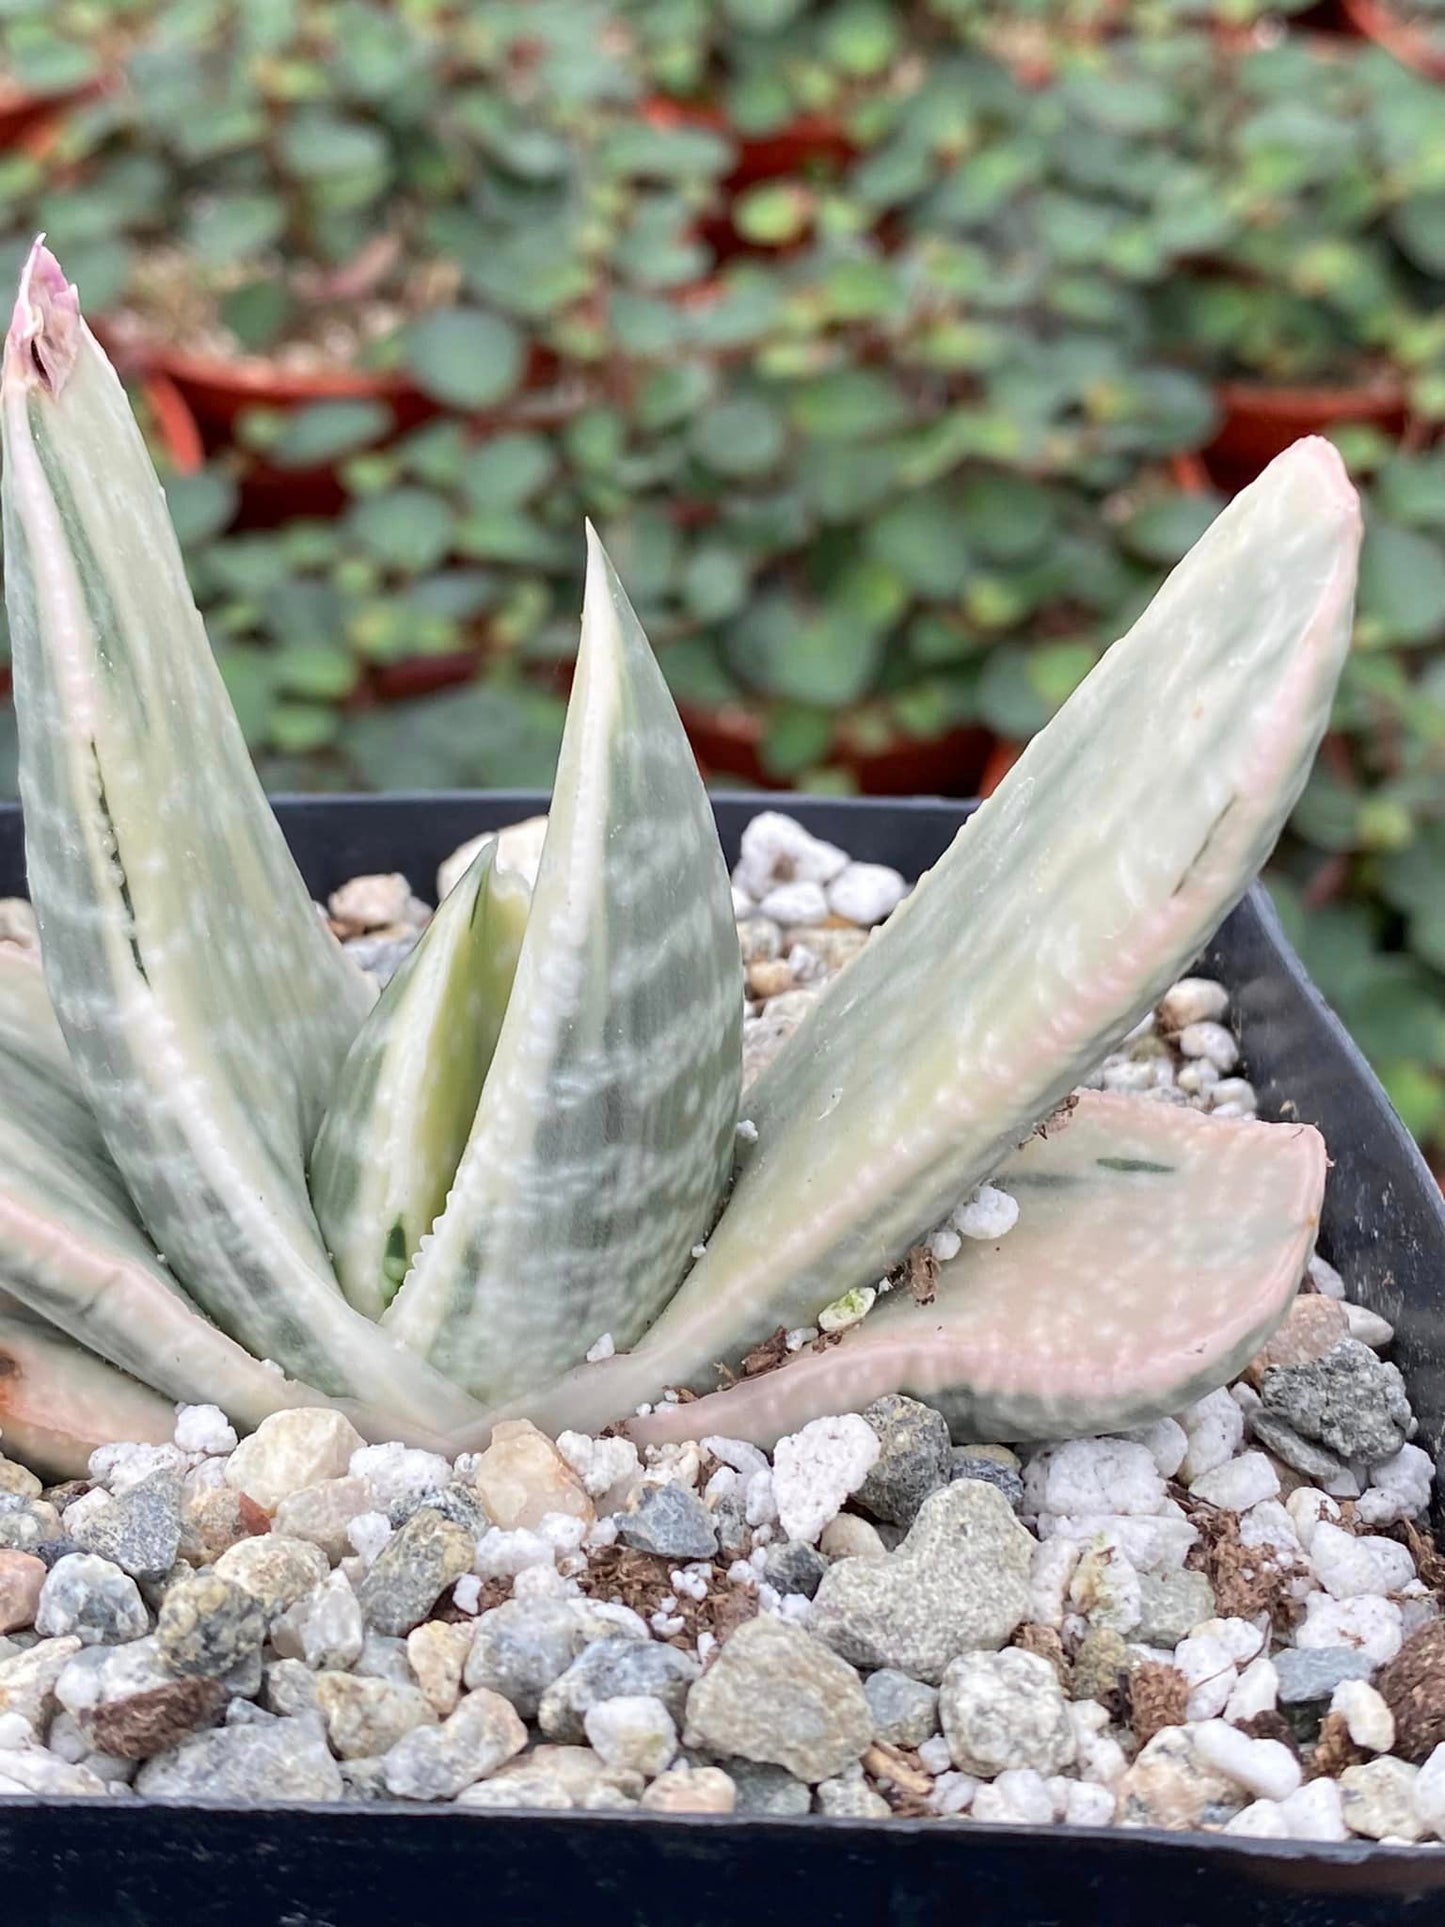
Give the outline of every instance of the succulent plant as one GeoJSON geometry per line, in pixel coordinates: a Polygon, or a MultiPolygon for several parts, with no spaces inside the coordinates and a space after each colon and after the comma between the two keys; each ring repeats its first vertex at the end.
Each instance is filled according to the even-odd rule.
{"type": "MultiPolygon", "coordinates": [[[[598,1425],[675,1385],[703,1392],[758,1339],[881,1275],[1049,1116],[1191,958],[1263,862],[1310,767],[1349,638],[1359,515],[1329,445],[1302,443],[1230,507],[751,1089],[739,1120],[741,975],[728,875],[689,747],[635,614],[595,535],[590,537],[578,667],[531,901],[486,843],[378,1003],[316,914],[255,778],[193,605],[159,488],[119,386],[54,258],[35,244],[6,342],[3,390],[6,585],[14,643],[28,863],[53,1022],[31,963],[0,965],[0,1284],[30,1314],[166,1397],[213,1400],[246,1425],[285,1403],[338,1399],[371,1435],[472,1440],[503,1412],[598,1425]],[[604,1333],[619,1355],[584,1363],[604,1333]]],[[[900,1309],[838,1351],[868,1391],[926,1382],[961,1414],[1011,1411],[1064,1431],[1143,1418],[1222,1380],[1283,1309],[1317,1223],[1324,1155],[1309,1126],[1193,1124],[1111,1097],[1009,1165],[1048,1202],[1029,1236],[1053,1337],[1039,1344],[1036,1294],[1007,1314],[1031,1348],[1011,1389],[969,1321],[975,1297],[1008,1295],[1009,1264],[945,1289],[934,1347],[900,1309]],[[1144,1319],[1137,1264],[1165,1262],[1181,1212],[1217,1242],[1217,1260],[1144,1319]],[[1093,1240],[1130,1261],[1081,1296],[1068,1194],[1093,1240]],[[1117,1358],[1070,1369],[1077,1324],[1122,1333],[1117,1358]]],[[[0,1410],[30,1367],[64,1378],[67,1354],[25,1325],[0,1410]]],[[[778,1373],[772,1413],[815,1395],[818,1365],[807,1359],[778,1373]]],[[[81,1456],[79,1436],[37,1448],[54,1463],[81,1456]]],[[[115,1411],[144,1394],[106,1377],[115,1411]]],[[[849,1387],[828,1366],[827,1397],[854,1403],[849,1387]]]]}

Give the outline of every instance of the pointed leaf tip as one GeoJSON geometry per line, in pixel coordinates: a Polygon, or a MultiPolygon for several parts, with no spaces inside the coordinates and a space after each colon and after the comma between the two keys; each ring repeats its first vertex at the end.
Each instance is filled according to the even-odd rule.
{"type": "Polygon", "coordinates": [[[61,391],[74,365],[80,338],[80,308],[77,287],[68,282],[56,258],[44,245],[44,237],[39,235],[32,246],[21,275],[6,343],[5,370],[29,386],[38,383],[54,396],[61,391]]]}

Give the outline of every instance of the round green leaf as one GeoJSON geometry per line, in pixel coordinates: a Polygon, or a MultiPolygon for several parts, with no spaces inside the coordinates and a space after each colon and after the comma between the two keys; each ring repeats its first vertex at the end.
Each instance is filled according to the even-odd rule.
{"type": "Polygon", "coordinates": [[[442,404],[464,409],[482,409],[497,404],[514,392],[521,378],[525,360],[524,342],[516,327],[499,316],[473,309],[438,309],[412,323],[405,332],[402,349],[405,366],[426,394],[442,404]]]}
{"type": "Polygon", "coordinates": [[[1417,645],[1433,641],[1445,633],[1445,545],[1422,532],[1375,520],[1367,529],[1360,565],[1357,608],[1360,641],[1369,646],[1393,644],[1417,645]]]}
{"type": "Polygon", "coordinates": [[[785,425],[776,411],[759,397],[742,396],[716,403],[699,416],[692,435],[692,446],[699,460],[716,473],[727,476],[761,475],[775,466],[782,453],[786,437],[785,425]]]}
{"type": "Polygon", "coordinates": [[[454,536],[454,517],[447,499],[427,489],[403,487],[367,498],[353,506],[348,519],[349,528],[362,546],[382,564],[409,573],[421,573],[434,567],[445,557],[454,536]]]}
{"type": "Polygon", "coordinates": [[[1222,504],[1214,494],[1178,492],[1146,504],[1129,517],[1120,530],[1121,539],[1128,550],[1142,560],[1163,565],[1172,565],[1180,560],[1213,522],[1222,504]]]}
{"type": "Polygon", "coordinates": [[[279,467],[298,469],[325,465],[383,438],[394,425],[391,409],[380,401],[358,398],[317,401],[289,416],[270,456],[279,467]]]}

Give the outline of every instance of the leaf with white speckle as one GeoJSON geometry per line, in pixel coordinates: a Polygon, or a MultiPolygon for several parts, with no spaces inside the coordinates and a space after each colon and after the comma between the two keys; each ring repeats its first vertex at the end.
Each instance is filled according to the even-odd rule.
{"type": "Polygon", "coordinates": [[[577,669],[537,884],[508,1009],[449,1203],[383,1323],[485,1399],[523,1394],[580,1360],[599,1332],[610,1332],[619,1348],[635,1343],[678,1282],[694,1245],[706,1235],[731,1167],[741,1072],[742,977],[729,882],[706,794],[677,714],[636,617],[600,545],[592,535],[577,669]]]}

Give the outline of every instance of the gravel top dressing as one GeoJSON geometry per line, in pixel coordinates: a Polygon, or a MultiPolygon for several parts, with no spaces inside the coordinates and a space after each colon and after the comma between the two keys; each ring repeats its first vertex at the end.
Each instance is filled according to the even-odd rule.
{"type": "MultiPolygon", "coordinates": [[[[1350,1281],[1315,1256],[1284,1321],[1234,1383],[1137,1432],[1057,1443],[953,1437],[941,1411],[902,1394],[809,1420],[765,1449],[726,1435],[664,1442],[676,1393],[601,1436],[500,1422],[485,1450],[457,1456],[365,1441],[339,1411],[279,1411],[242,1441],[216,1406],[180,1406],[172,1443],[102,1447],[84,1479],[48,1489],[18,1462],[0,1458],[0,1793],[223,1800],[421,1801],[473,1808],[603,1809],[1186,1829],[1298,1840],[1445,1841],[1445,1564],[1425,1522],[1432,1481],[1384,1319],[1350,1300],[1350,1281]]],[[[746,975],[745,1089],[907,893],[905,878],[819,842],[793,820],[768,812],[745,833],[733,894],[746,975]]],[[[1190,976],[1098,1068],[1089,1084],[1227,1120],[1255,1116],[1248,1036],[1237,1037],[1223,986],[1190,976]]],[[[745,1360],[743,1385],[807,1351],[825,1355],[902,1291],[926,1303],[938,1265],[1026,1229],[1030,1202],[997,1183],[964,1198],[889,1276],[838,1299],[808,1328],[780,1329],[745,1360]]],[[[331,927],[368,971],[385,980],[431,916],[403,876],[357,877],[330,898],[331,927]]],[[[31,942],[26,905],[0,903],[0,944],[31,942]]],[[[590,1357],[608,1359],[613,1335],[595,1333],[590,1357]]],[[[1069,1132],[1069,1104],[1045,1128],[1069,1132]]]]}

